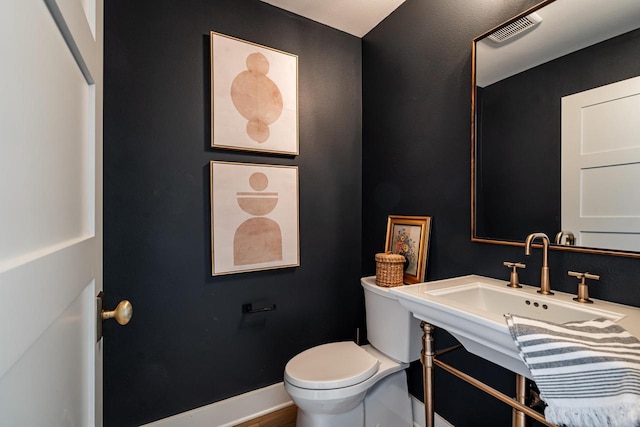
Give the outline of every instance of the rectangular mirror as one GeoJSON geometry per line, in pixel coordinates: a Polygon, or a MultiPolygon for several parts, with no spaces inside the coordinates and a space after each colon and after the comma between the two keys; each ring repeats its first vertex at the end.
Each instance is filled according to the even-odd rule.
{"type": "Polygon", "coordinates": [[[552,248],[573,251],[640,257],[640,111],[640,0],[618,0],[611,2],[596,0],[551,0],[543,2],[473,40],[472,110],[472,241],[521,246],[528,233],[544,231],[555,243],[552,248]]]}

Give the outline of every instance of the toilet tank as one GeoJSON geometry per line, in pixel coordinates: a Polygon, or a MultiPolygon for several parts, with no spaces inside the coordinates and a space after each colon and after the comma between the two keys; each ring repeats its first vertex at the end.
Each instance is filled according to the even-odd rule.
{"type": "Polygon", "coordinates": [[[375,282],[375,276],[361,278],[361,283],[364,289],[367,331],[367,338],[370,344],[389,357],[399,362],[411,362],[419,359],[422,345],[422,331],[420,327],[420,320],[414,318],[410,312],[402,306],[395,295],[391,294],[388,288],[378,286],[375,282]]]}

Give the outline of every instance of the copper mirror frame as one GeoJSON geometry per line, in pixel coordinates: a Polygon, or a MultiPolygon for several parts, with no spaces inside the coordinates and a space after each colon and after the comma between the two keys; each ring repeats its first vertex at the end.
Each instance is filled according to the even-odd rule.
{"type": "MultiPolygon", "coordinates": [[[[545,0],[540,3],[532,7],[503,23],[489,30],[477,37],[472,42],[472,59],[471,94],[471,241],[477,242],[509,246],[517,246],[524,247],[524,241],[506,240],[498,238],[480,237],[476,236],[476,207],[477,199],[476,190],[477,186],[476,177],[476,157],[477,153],[476,148],[476,115],[477,111],[476,74],[476,43],[499,29],[508,25],[552,3],[557,0],[545,0]]],[[[607,249],[551,244],[549,248],[555,250],[582,253],[586,253],[627,257],[634,258],[640,258],[640,252],[635,252],[623,250],[607,249]]],[[[532,233],[540,230],[531,230],[532,233]]]]}

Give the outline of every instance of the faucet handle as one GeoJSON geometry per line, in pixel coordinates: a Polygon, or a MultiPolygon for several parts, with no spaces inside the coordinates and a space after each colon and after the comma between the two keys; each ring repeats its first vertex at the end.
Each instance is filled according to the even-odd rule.
{"type": "Polygon", "coordinates": [[[586,272],[578,272],[568,271],[568,275],[580,279],[580,283],[578,285],[578,292],[577,297],[573,298],[573,300],[583,303],[593,303],[593,301],[589,299],[588,291],[588,287],[586,283],[586,279],[599,280],[600,276],[586,272]]]}
{"type": "Polygon", "coordinates": [[[519,288],[523,287],[519,284],[519,278],[517,268],[526,268],[526,265],[521,263],[511,262],[506,261],[502,263],[505,266],[512,269],[510,276],[510,282],[507,286],[514,288],[519,288]]]}
{"type": "Polygon", "coordinates": [[[568,271],[568,275],[571,276],[575,277],[582,280],[582,282],[584,282],[586,278],[587,279],[599,280],[600,276],[598,275],[592,274],[588,272],[578,272],[568,271]]]}

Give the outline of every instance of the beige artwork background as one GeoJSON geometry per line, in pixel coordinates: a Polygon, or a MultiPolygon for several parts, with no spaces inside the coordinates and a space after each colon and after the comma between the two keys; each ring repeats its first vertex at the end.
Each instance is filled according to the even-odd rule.
{"type": "Polygon", "coordinates": [[[217,275],[277,268],[299,266],[298,187],[298,168],[294,166],[276,166],[212,161],[210,165],[211,183],[212,259],[212,275],[217,275]],[[256,217],[242,210],[238,203],[238,192],[255,192],[250,183],[250,178],[256,171],[264,174],[270,179],[264,192],[278,192],[278,202],[273,210],[264,216],[278,223],[282,234],[282,259],[278,261],[266,262],[244,265],[234,265],[234,235],[239,226],[247,220],[256,217]]]}
{"type": "Polygon", "coordinates": [[[298,133],[297,56],[217,33],[211,32],[210,40],[211,46],[212,147],[291,154],[298,155],[298,133]],[[277,85],[282,97],[283,109],[279,118],[269,126],[269,138],[263,142],[257,142],[246,134],[247,121],[238,111],[231,100],[231,87],[234,79],[241,73],[247,70],[247,58],[254,53],[260,53],[267,59],[269,66],[267,77],[277,85]]]}

